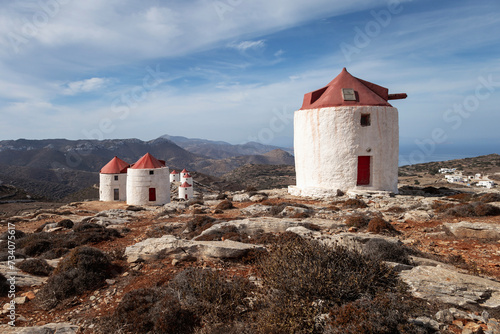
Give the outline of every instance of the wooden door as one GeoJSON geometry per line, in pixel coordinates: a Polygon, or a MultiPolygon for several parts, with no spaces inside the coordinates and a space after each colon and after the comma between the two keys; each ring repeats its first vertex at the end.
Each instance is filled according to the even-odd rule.
{"type": "Polygon", "coordinates": [[[154,188],[149,188],[149,201],[153,201],[152,202],[156,201],[156,189],[154,188]]]}
{"type": "Polygon", "coordinates": [[[357,185],[369,185],[370,183],[370,169],[371,157],[369,156],[358,156],[358,162],[357,181],[357,185]]]}

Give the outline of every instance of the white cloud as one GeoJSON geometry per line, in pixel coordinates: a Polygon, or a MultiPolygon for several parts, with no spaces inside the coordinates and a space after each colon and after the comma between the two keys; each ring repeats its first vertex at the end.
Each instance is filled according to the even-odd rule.
{"type": "Polygon", "coordinates": [[[231,48],[233,48],[243,52],[249,49],[260,49],[265,47],[265,41],[263,40],[259,40],[257,41],[244,41],[237,43],[230,43],[228,46],[231,48]]]}
{"type": "Polygon", "coordinates": [[[106,78],[99,78],[96,77],[80,81],[71,82],[67,84],[63,91],[64,95],[73,95],[81,93],[86,93],[98,90],[106,87],[110,80],[106,78]]]}

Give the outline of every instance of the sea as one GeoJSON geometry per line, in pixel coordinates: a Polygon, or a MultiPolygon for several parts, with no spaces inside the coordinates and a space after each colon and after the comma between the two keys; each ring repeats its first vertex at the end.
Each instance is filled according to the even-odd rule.
{"type": "Polygon", "coordinates": [[[446,161],[450,160],[468,158],[492,154],[500,154],[500,143],[488,143],[478,143],[470,144],[466,143],[462,144],[435,145],[431,144],[400,144],[399,159],[399,166],[411,165],[416,164],[439,161],[446,161]]]}

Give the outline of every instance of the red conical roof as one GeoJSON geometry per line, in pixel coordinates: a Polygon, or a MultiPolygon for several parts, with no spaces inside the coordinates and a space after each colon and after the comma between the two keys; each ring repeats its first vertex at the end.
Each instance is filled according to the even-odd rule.
{"type": "Polygon", "coordinates": [[[165,161],[159,160],[157,159],[149,153],[146,153],[143,157],[138,160],[131,168],[134,169],[151,169],[165,167],[165,161]]]}
{"type": "Polygon", "coordinates": [[[407,94],[399,94],[389,95],[387,88],[360,79],[353,76],[344,68],[342,72],[325,87],[309,93],[305,94],[303,104],[301,110],[340,106],[392,106],[386,101],[393,99],[405,98],[407,94]],[[355,95],[353,100],[344,99],[342,89],[353,89],[355,95]]]}
{"type": "Polygon", "coordinates": [[[180,174],[175,170],[174,170],[169,174],[180,174]]]}
{"type": "Polygon", "coordinates": [[[129,164],[115,156],[112,160],[105,165],[100,171],[101,174],[113,174],[126,173],[127,169],[131,166],[129,164]]]}
{"type": "Polygon", "coordinates": [[[187,188],[188,187],[192,187],[192,185],[186,182],[185,182],[181,185],[180,186],[180,187],[187,188]]]}
{"type": "Polygon", "coordinates": [[[187,173],[189,172],[185,169],[184,169],[180,172],[183,173],[187,173]]]}
{"type": "Polygon", "coordinates": [[[182,177],[184,178],[191,178],[192,177],[188,172],[187,174],[182,177]]]}

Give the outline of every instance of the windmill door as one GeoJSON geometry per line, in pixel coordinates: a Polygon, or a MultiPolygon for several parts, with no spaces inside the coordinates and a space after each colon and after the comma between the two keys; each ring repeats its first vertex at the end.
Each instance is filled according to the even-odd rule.
{"type": "Polygon", "coordinates": [[[369,185],[370,183],[370,172],[371,156],[358,156],[358,162],[357,181],[357,185],[369,185]]]}

